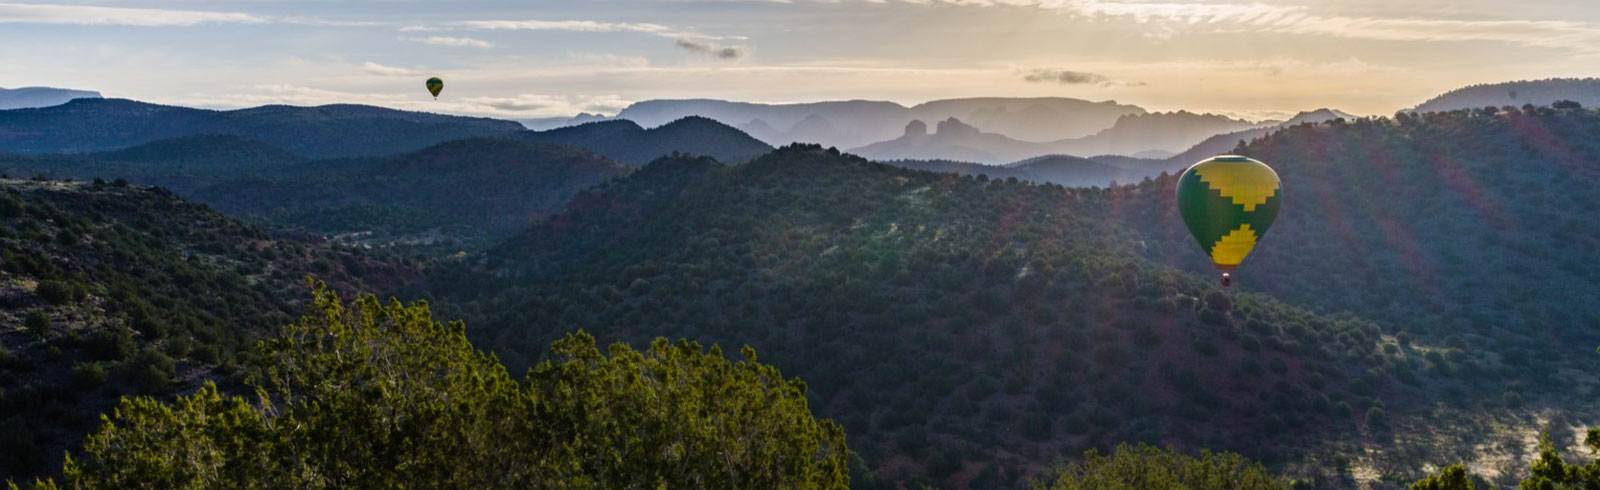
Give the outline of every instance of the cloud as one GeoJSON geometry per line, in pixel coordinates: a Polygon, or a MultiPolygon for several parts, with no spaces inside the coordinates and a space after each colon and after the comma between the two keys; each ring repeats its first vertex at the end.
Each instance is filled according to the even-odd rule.
{"type": "MultiPolygon", "coordinates": [[[[1152,37],[1167,38],[1186,32],[1229,32],[1308,35],[1370,40],[1410,42],[1499,42],[1528,47],[1559,48],[1589,55],[1600,55],[1600,24],[1566,20],[1473,20],[1409,17],[1357,17],[1329,14],[1307,5],[1277,5],[1259,1],[1231,3],[1190,1],[1102,0],[852,0],[861,3],[896,3],[910,5],[950,5],[980,7],[1035,8],[1100,20],[1124,19],[1140,23],[1152,37]]],[[[815,3],[833,3],[850,0],[809,0],[815,3]]]]}
{"type": "Polygon", "coordinates": [[[432,36],[424,38],[410,38],[410,40],[432,45],[462,47],[470,47],[484,49],[489,49],[495,47],[492,43],[482,40],[464,37],[432,36]]]}
{"type": "Polygon", "coordinates": [[[551,21],[545,20],[498,20],[494,21],[466,21],[458,24],[471,29],[498,30],[558,31],[581,32],[630,32],[650,34],[665,37],[677,37],[695,34],[679,31],[664,25],[649,23],[607,22],[580,20],[551,21]]]}
{"type": "Polygon", "coordinates": [[[676,46],[692,52],[706,54],[722,59],[738,59],[744,57],[746,53],[746,49],[741,46],[722,46],[712,42],[700,40],[679,38],[675,42],[676,46]]]}
{"type": "Polygon", "coordinates": [[[23,23],[46,24],[150,26],[188,26],[217,23],[258,24],[271,22],[271,19],[248,13],[92,6],[80,5],[51,5],[8,3],[0,3],[0,23],[23,23]]]}
{"type": "MultiPolygon", "coordinates": [[[[741,46],[723,46],[716,41],[748,39],[743,36],[717,36],[682,30],[660,24],[623,22],[604,22],[584,20],[492,20],[488,21],[471,21],[459,22],[454,25],[467,29],[500,30],[591,32],[624,32],[645,34],[672,39],[677,47],[693,52],[705,54],[721,59],[739,59],[746,56],[748,48],[741,46]]],[[[421,26],[412,26],[403,29],[419,30],[421,26]]]]}
{"type": "Polygon", "coordinates": [[[381,76],[406,77],[419,76],[418,72],[408,69],[383,65],[369,61],[362,65],[364,71],[369,74],[381,76]]]}
{"type": "Polygon", "coordinates": [[[1115,86],[1144,86],[1144,82],[1129,82],[1114,80],[1106,76],[1094,73],[1044,68],[1030,70],[1022,76],[1024,80],[1030,82],[1048,82],[1069,85],[1096,85],[1104,87],[1115,86]]]}
{"type": "Polygon", "coordinates": [[[458,102],[458,110],[464,112],[505,117],[535,117],[568,116],[582,112],[616,114],[632,102],[615,95],[604,95],[600,96],[582,95],[519,94],[515,96],[491,96],[462,98],[458,102]]]}
{"type": "Polygon", "coordinates": [[[1035,69],[1023,76],[1025,80],[1031,82],[1053,82],[1063,84],[1104,84],[1110,82],[1110,79],[1102,75],[1091,73],[1050,69],[1035,69]]]}

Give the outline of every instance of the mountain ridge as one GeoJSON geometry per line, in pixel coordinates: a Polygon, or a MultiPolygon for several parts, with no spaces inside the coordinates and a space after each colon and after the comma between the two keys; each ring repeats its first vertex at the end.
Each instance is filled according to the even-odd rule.
{"type": "Polygon", "coordinates": [[[638,102],[619,112],[615,118],[634,120],[647,127],[689,115],[703,116],[749,131],[755,137],[771,145],[783,145],[793,142],[814,143],[843,148],[851,148],[894,137],[911,119],[937,120],[958,117],[986,130],[1005,133],[1024,139],[1052,140],[1089,134],[1110,126],[1122,115],[1145,113],[1144,109],[1111,101],[1094,102],[1061,97],[1016,98],[981,97],[936,100],[908,106],[886,101],[857,100],[770,104],[704,99],[657,99],[638,102]],[[821,119],[837,131],[794,130],[796,125],[808,118],[821,119]]]}
{"type": "Polygon", "coordinates": [[[56,88],[52,87],[20,87],[8,89],[0,87],[0,110],[46,107],[60,105],[79,98],[102,98],[101,93],[94,91],[56,88]]]}
{"type": "Polygon", "coordinates": [[[420,149],[431,144],[464,137],[506,134],[524,130],[521,124],[511,121],[403,111],[372,106],[343,104],[310,107],[275,105],[223,111],[153,104],[125,99],[75,99],[59,106],[0,111],[0,151],[23,153],[83,153],[115,150],[175,137],[202,135],[232,135],[248,137],[309,158],[367,156],[420,149]]]}
{"type": "Polygon", "coordinates": [[[917,132],[915,123],[909,124],[901,137],[848,150],[876,160],[933,159],[971,160],[981,163],[999,164],[1043,155],[1062,154],[1084,157],[1096,155],[1130,154],[1154,151],[1178,153],[1216,134],[1236,131],[1243,128],[1257,128],[1258,124],[1217,115],[1180,112],[1152,113],[1120,116],[1113,126],[1085,137],[1042,142],[1021,141],[1005,134],[985,132],[956,118],[950,118],[938,123],[938,130],[931,134],[917,132]]]}
{"type": "Polygon", "coordinates": [[[1414,107],[1403,111],[1416,113],[1425,112],[1440,112],[1464,109],[1479,109],[1489,106],[1496,107],[1511,106],[1520,108],[1530,104],[1534,106],[1548,106],[1563,100],[1574,101],[1589,107],[1600,107],[1600,78],[1551,78],[1546,79],[1477,84],[1454,89],[1434,97],[1414,107]]]}
{"type": "Polygon", "coordinates": [[[515,137],[528,141],[558,143],[586,149],[632,165],[643,165],[657,158],[674,153],[686,153],[711,156],[726,163],[742,163],[773,149],[736,128],[705,117],[689,116],[647,129],[636,122],[625,119],[598,121],[543,131],[529,131],[518,133],[515,137]]]}

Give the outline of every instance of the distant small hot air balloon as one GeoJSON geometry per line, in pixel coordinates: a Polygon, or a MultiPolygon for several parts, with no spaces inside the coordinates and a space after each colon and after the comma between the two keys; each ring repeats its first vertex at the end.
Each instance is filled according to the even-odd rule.
{"type": "Polygon", "coordinates": [[[441,79],[436,77],[428,79],[425,84],[427,89],[434,97],[436,100],[443,88],[443,83],[441,79]]]}
{"type": "Polygon", "coordinates": [[[1275,171],[1262,162],[1242,156],[1225,155],[1211,158],[1192,165],[1179,176],[1176,192],[1179,211],[1188,228],[1219,270],[1223,271],[1222,283],[1225,288],[1232,282],[1229,272],[1234,270],[1252,250],[1273,222],[1278,213],[1283,196],[1281,183],[1275,171]]]}

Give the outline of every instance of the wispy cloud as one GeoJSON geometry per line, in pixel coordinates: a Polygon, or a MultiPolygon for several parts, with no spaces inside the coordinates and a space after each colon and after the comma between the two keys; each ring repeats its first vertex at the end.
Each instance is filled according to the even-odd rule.
{"type": "Polygon", "coordinates": [[[381,76],[410,77],[419,75],[419,72],[408,69],[383,65],[369,61],[362,65],[363,71],[369,74],[381,76]]]}
{"type": "MultiPolygon", "coordinates": [[[[604,22],[585,20],[490,20],[460,22],[453,25],[466,29],[542,31],[591,32],[621,32],[645,34],[672,39],[677,47],[696,53],[706,54],[721,59],[739,59],[745,57],[749,50],[746,46],[721,45],[718,41],[747,39],[742,36],[718,36],[682,30],[664,25],[651,23],[615,22],[604,22]]],[[[402,29],[422,30],[422,26],[410,26],[402,29]]]]}
{"type": "Polygon", "coordinates": [[[824,3],[851,1],[866,3],[897,3],[911,5],[951,5],[980,7],[1038,8],[1099,20],[1125,19],[1140,23],[1154,36],[1164,37],[1183,32],[1235,32],[1310,35],[1389,41],[1408,41],[1463,42],[1476,41],[1499,42],[1528,47],[1560,48],[1591,55],[1600,55],[1600,24],[1565,20],[1512,19],[1481,20],[1417,17],[1373,17],[1334,15],[1306,5],[1280,5],[1258,2],[1227,3],[1190,1],[1095,0],[809,0],[824,3]]]}
{"type": "Polygon", "coordinates": [[[201,24],[224,23],[257,24],[272,22],[269,18],[247,13],[187,10],[111,7],[80,5],[53,5],[10,3],[0,3],[0,23],[23,23],[46,24],[150,26],[191,26],[201,24]]]}
{"type": "Polygon", "coordinates": [[[738,59],[746,56],[746,48],[739,46],[723,46],[712,42],[701,40],[680,38],[675,41],[676,46],[692,52],[706,54],[722,59],[738,59]]]}
{"type": "Polygon", "coordinates": [[[592,96],[588,95],[567,95],[522,94],[508,97],[467,97],[458,101],[467,112],[515,117],[536,117],[556,115],[571,115],[579,112],[613,114],[620,111],[632,102],[615,95],[592,96]]]}
{"type": "Polygon", "coordinates": [[[497,30],[509,30],[591,32],[630,32],[648,34],[671,38],[691,38],[715,40],[729,39],[725,37],[680,30],[665,25],[650,23],[615,22],[603,22],[584,20],[489,20],[487,21],[471,21],[461,22],[456,25],[472,29],[497,30]]]}
{"type": "Polygon", "coordinates": [[[462,47],[468,47],[484,49],[494,48],[492,43],[483,40],[465,37],[431,36],[423,38],[410,38],[410,40],[432,45],[462,47]]]}

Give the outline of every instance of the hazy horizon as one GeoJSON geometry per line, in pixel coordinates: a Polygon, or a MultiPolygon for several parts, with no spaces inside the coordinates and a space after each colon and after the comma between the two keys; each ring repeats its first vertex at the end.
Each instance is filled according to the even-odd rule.
{"type": "Polygon", "coordinates": [[[412,1],[101,1],[66,4],[0,3],[0,38],[12,48],[0,54],[0,86],[44,86],[96,90],[108,96],[214,109],[283,104],[363,103],[414,110],[523,119],[591,112],[614,114],[631,102],[650,99],[709,98],[764,103],[862,99],[907,104],[963,97],[1062,97],[1138,105],[1152,111],[1188,110],[1263,120],[1326,107],[1363,115],[1386,115],[1462,86],[1513,80],[1600,75],[1600,10],[1549,0],[1522,1],[1514,12],[1488,0],[1407,2],[1403,5],[1367,0],[1329,4],[1308,1],[962,0],[675,0],[428,3],[412,1]],[[445,94],[436,102],[421,87],[429,75],[446,79],[445,94]]]}

